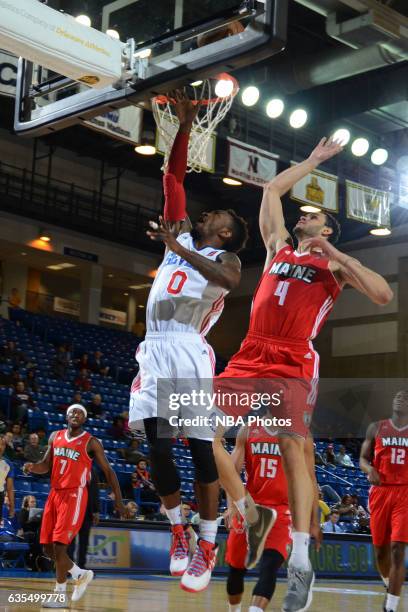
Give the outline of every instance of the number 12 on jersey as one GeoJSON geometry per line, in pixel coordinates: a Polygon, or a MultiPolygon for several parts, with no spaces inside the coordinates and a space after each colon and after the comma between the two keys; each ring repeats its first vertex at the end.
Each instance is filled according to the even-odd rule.
{"type": "Polygon", "coordinates": [[[290,281],[280,281],[277,286],[276,290],[274,294],[275,296],[279,297],[279,299],[278,303],[280,306],[284,305],[287,295],[290,283],[288,282],[290,281]]]}

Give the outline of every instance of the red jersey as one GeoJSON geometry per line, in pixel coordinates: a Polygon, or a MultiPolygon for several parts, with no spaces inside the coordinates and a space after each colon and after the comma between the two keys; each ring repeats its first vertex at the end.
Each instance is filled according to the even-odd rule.
{"type": "Polygon", "coordinates": [[[269,507],[282,506],[288,506],[288,496],[287,483],[283,468],[281,455],[277,437],[272,437],[264,428],[257,426],[251,426],[248,430],[247,440],[245,447],[245,468],[247,480],[247,489],[256,503],[269,507]]]}
{"type": "Polygon", "coordinates": [[[391,419],[379,421],[377,434],[375,438],[374,460],[373,465],[380,475],[382,485],[408,485],[408,426],[401,428],[396,427],[391,419]]]}
{"type": "Polygon", "coordinates": [[[316,337],[333,307],[335,301],[340,294],[341,288],[329,268],[329,259],[318,253],[299,253],[289,245],[280,249],[274,258],[268,270],[265,271],[259,283],[254,296],[250,321],[249,332],[267,336],[275,336],[301,340],[311,340],[316,337]]]}
{"type": "Polygon", "coordinates": [[[89,481],[92,464],[92,460],[89,456],[86,449],[88,442],[93,435],[85,431],[78,436],[69,439],[69,431],[65,429],[57,432],[52,444],[52,453],[53,457],[51,479],[51,487],[54,489],[68,489],[81,487],[85,487],[89,481]]]}

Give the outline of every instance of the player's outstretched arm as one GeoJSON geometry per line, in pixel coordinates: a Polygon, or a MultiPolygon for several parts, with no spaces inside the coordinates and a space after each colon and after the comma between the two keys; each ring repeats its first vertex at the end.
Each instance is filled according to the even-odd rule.
{"type": "Polygon", "coordinates": [[[163,215],[165,220],[170,222],[173,226],[174,232],[179,233],[190,230],[191,226],[188,216],[186,206],[186,198],[184,186],[184,181],[187,167],[188,145],[194,119],[198,110],[198,105],[193,103],[181,90],[175,90],[168,95],[174,102],[174,108],[179,121],[179,128],[173,143],[168,162],[163,179],[165,202],[163,215]]]}
{"type": "Polygon", "coordinates": [[[128,510],[126,508],[123,503],[120,486],[116,475],[108,461],[105,454],[104,449],[100,441],[95,438],[91,438],[88,443],[88,447],[87,449],[88,453],[93,453],[95,459],[104,474],[108,484],[114,494],[115,498],[114,504],[116,509],[123,518],[129,518],[128,510]]]}
{"type": "Polygon", "coordinates": [[[267,266],[274,253],[284,246],[291,240],[290,235],[285,226],[281,197],[285,194],[300,180],[315,169],[320,164],[342,151],[342,147],[338,142],[331,139],[322,138],[322,139],[306,160],[281,172],[265,186],[260,212],[260,230],[268,253],[266,265],[267,266]]]}
{"type": "Polygon", "coordinates": [[[49,472],[52,467],[53,451],[52,443],[57,432],[53,432],[49,438],[47,450],[43,458],[40,462],[34,463],[25,463],[23,466],[23,472],[30,474],[45,474],[49,472]]]}
{"type": "Polygon", "coordinates": [[[365,439],[361,447],[360,458],[360,469],[367,474],[369,482],[374,485],[380,485],[381,483],[379,474],[372,464],[372,462],[374,455],[375,438],[378,430],[378,423],[373,423],[368,426],[365,439]]]}
{"type": "Polygon", "coordinates": [[[330,270],[337,276],[339,281],[342,285],[349,284],[369,298],[374,303],[380,305],[387,305],[393,298],[393,293],[387,281],[380,275],[369,268],[362,265],[358,260],[347,255],[341,252],[327,240],[321,237],[316,237],[302,241],[302,246],[306,249],[317,249],[324,253],[330,260],[329,265],[330,270]]]}

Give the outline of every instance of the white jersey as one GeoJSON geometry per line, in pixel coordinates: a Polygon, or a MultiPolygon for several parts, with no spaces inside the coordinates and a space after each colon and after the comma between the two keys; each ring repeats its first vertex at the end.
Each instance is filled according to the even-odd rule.
{"type": "MultiPolygon", "coordinates": [[[[194,267],[177,254],[169,250],[160,266],[149,295],[147,306],[147,332],[195,332],[205,336],[221,315],[224,305],[224,298],[228,291],[204,278],[194,267]]],[[[209,259],[214,261],[225,251],[206,246],[200,249],[195,248],[193,239],[189,232],[178,235],[177,241],[185,248],[209,259]]]]}

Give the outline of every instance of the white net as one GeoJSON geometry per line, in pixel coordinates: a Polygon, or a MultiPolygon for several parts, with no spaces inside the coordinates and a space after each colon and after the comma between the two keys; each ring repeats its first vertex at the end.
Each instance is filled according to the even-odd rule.
{"type": "MultiPolygon", "coordinates": [[[[236,80],[229,75],[217,75],[219,76],[196,83],[187,89],[190,96],[190,89],[195,100],[204,102],[200,104],[200,108],[194,121],[190,138],[188,151],[187,172],[200,172],[204,170],[213,171],[213,149],[215,145],[215,139],[214,132],[217,126],[226,116],[239,89],[236,80]]],[[[173,142],[177,132],[179,123],[172,103],[165,99],[159,97],[152,100],[152,107],[155,120],[159,131],[161,146],[157,147],[164,153],[164,162],[162,170],[166,167],[173,142]]]]}

